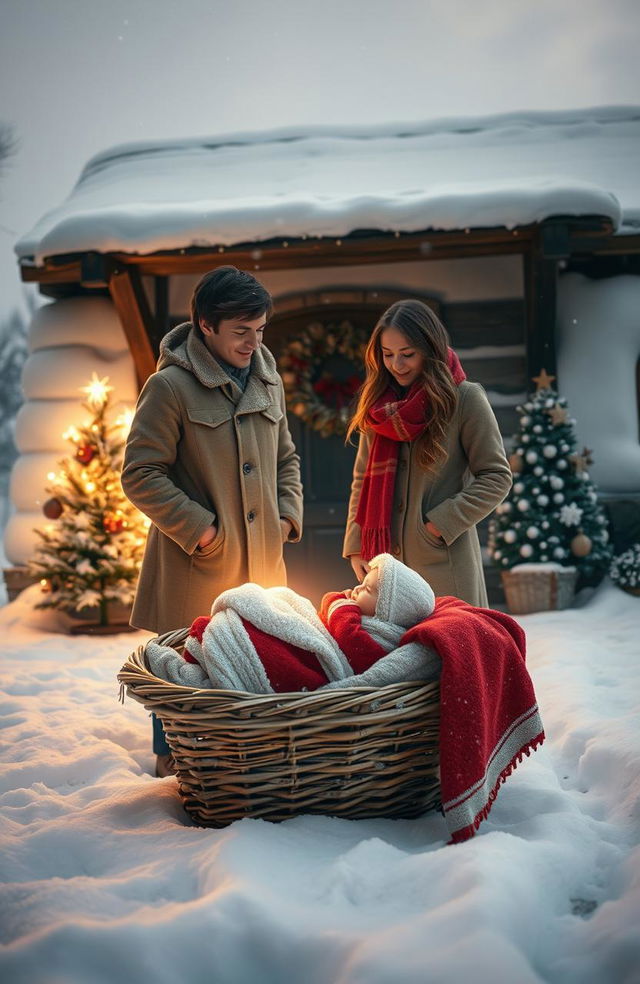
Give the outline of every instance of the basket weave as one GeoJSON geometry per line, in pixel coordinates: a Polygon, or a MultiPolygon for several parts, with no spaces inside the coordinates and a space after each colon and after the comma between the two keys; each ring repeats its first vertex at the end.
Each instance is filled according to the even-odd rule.
{"type": "MultiPolygon", "coordinates": [[[[201,690],[165,682],[147,669],[146,646],[139,646],[117,675],[123,689],[161,719],[176,764],[179,790],[185,810],[199,826],[223,827],[244,816],[278,821],[300,814],[317,813],[349,818],[382,817],[416,817],[440,805],[438,736],[439,732],[439,684],[405,683],[383,687],[262,695],[224,690],[201,690]]],[[[181,629],[153,640],[181,651],[189,629],[181,629]]]]}
{"type": "Polygon", "coordinates": [[[548,570],[502,571],[501,578],[509,611],[513,614],[525,614],[540,611],[560,610],[569,607],[574,597],[578,572],[574,569],[567,569],[560,571],[548,570]]]}

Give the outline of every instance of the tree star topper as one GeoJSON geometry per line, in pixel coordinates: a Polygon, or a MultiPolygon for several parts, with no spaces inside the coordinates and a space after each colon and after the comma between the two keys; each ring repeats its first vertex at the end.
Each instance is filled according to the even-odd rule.
{"type": "Polygon", "coordinates": [[[542,368],[540,374],[537,376],[532,378],[537,387],[537,391],[544,389],[550,389],[552,381],[554,381],[556,376],[547,374],[546,368],[542,368]]]}
{"type": "Polygon", "coordinates": [[[97,374],[94,371],[88,384],[84,387],[80,387],[80,391],[87,395],[87,402],[91,408],[97,409],[106,402],[108,394],[113,391],[113,387],[108,384],[109,377],[107,376],[102,379],[98,378],[97,374]]]}

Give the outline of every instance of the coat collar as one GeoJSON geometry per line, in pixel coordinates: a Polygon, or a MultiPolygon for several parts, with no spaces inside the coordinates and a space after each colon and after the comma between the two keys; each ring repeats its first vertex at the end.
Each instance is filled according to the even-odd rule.
{"type": "MultiPolygon", "coordinates": [[[[157,366],[158,370],[170,365],[177,365],[193,374],[200,383],[209,388],[219,387],[229,383],[229,378],[195,331],[189,321],[175,327],[161,340],[160,355],[157,366]]],[[[251,364],[251,370],[246,388],[238,404],[245,411],[245,402],[254,403],[257,397],[256,387],[259,381],[267,386],[278,384],[278,377],[275,360],[272,353],[262,344],[260,348],[254,353],[251,364]],[[246,401],[250,390],[253,394],[253,398],[246,401]]],[[[263,387],[258,386],[258,390],[264,391],[263,387]]]]}

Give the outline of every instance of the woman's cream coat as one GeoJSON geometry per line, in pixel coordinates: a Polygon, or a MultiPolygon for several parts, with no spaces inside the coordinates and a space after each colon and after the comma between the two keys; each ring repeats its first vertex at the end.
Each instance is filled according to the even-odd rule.
{"type": "MultiPolygon", "coordinates": [[[[466,381],[459,385],[457,406],[447,432],[447,459],[433,472],[426,473],[418,465],[416,443],[400,443],[392,514],[391,547],[392,553],[427,580],[437,595],[453,595],[479,607],[488,604],[476,524],[487,516],[507,496],[512,480],[497,422],[482,386],[466,381]],[[425,524],[429,519],[441,533],[442,540],[428,532],[425,524]]],[[[354,471],[343,556],[360,553],[360,528],[355,519],[373,433],[361,435],[354,471]]]]}
{"type": "Polygon", "coordinates": [[[280,517],[290,519],[293,529],[290,539],[299,540],[302,530],[302,493],[299,461],[287,424],[283,388],[272,354],[263,346],[255,353],[244,393],[227,376],[188,322],[173,329],[163,340],[157,371],[148,379],[140,395],[125,454],[122,483],[126,495],[151,521],[132,617],[132,625],[159,633],[189,625],[197,615],[209,614],[212,602],[221,591],[251,580],[265,587],[286,584],[280,517]],[[201,535],[214,521],[219,529],[215,540],[201,551],[196,548],[201,535]]]}

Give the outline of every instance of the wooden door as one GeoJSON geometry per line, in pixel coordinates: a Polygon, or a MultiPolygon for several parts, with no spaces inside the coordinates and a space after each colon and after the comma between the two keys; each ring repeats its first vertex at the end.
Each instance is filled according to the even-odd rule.
{"type": "MultiPolygon", "coordinates": [[[[290,411],[288,415],[291,433],[300,457],[304,492],[304,532],[302,542],[285,546],[285,559],[290,587],[314,601],[317,606],[324,592],[354,585],[355,581],[349,562],[342,558],[342,548],[353,467],[358,443],[347,445],[343,436],[323,436],[290,411]]],[[[394,301],[406,296],[395,291],[351,290],[339,290],[318,294],[309,293],[290,301],[290,307],[275,317],[269,325],[265,342],[276,358],[281,372],[283,351],[289,342],[312,325],[322,325],[325,332],[337,331],[346,321],[367,340],[381,313],[394,301]]],[[[328,358],[322,369],[341,377],[354,372],[354,364],[328,358]]],[[[432,298],[424,299],[437,308],[432,298]]]]}
{"type": "MultiPolygon", "coordinates": [[[[290,411],[288,416],[291,433],[300,457],[304,497],[304,534],[301,543],[285,546],[285,557],[289,584],[295,590],[308,597],[317,605],[325,591],[344,588],[355,583],[350,564],[342,558],[342,547],[356,446],[345,444],[345,437],[336,435],[324,436],[290,411]]],[[[369,333],[377,315],[363,310],[348,309],[344,306],[332,305],[319,310],[307,308],[288,317],[283,317],[270,326],[267,342],[283,370],[280,360],[285,344],[310,325],[321,325],[328,333],[347,322],[369,333]]],[[[349,371],[364,375],[353,364],[349,371]]],[[[339,371],[347,368],[343,365],[333,366],[339,371]]]]}

